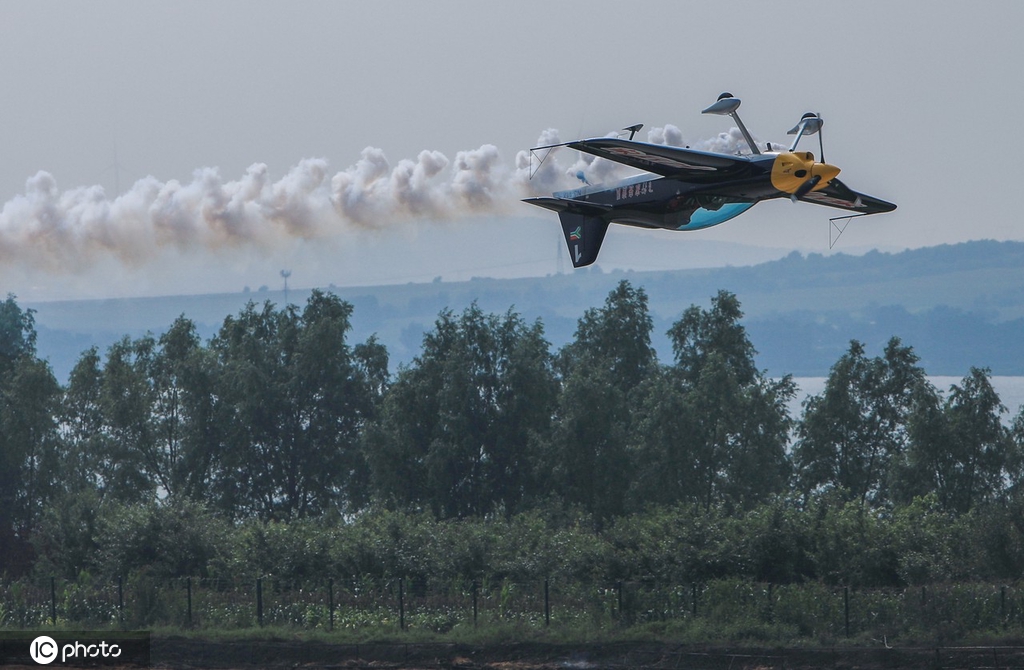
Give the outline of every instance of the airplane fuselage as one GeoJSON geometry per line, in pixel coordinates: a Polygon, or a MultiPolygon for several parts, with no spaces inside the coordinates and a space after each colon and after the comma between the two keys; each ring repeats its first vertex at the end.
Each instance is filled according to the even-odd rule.
{"type": "MultiPolygon", "coordinates": [[[[741,214],[760,201],[790,196],[803,180],[796,183],[788,190],[781,190],[779,175],[787,169],[779,164],[788,161],[796,165],[791,154],[768,153],[749,157],[723,181],[721,171],[716,171],[705,180],[691,178],[663,177],[652,174],[639,175],[608,186],[588,186],[554,193],[552,197],[582,204],[592,204],[605,209],[604,219],[609,222],[640,227],[676,230],[696,230],[719,224],[741,214]]],[[[825,166],[807,155],[799,155],[799,163],[825,166]]],[[[797,165],[797,169],[803,168],[811,172],[810,166],[797,165]]]]}

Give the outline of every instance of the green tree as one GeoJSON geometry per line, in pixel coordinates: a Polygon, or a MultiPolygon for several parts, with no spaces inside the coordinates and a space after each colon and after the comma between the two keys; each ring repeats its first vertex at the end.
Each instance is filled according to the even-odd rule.
{"type": "Polygon", "coordinates": [[[259,308],[252,302],[236,317],[228,317],[209,346],[217,359],[215,421],[222,426],[210,484],[217,508],[237,517],[253,515],[266,519],[316,515],[349,505],[353,480],[361,471],[359,435],[366,417],[371,415],[372,390],[367,363],[377,366],[382,352],[371,342],[361,351],[369,356],[359,360],[346,342],[353,307],[330,293],[314,290],[301,314],[293,304],[277,311],[269,301],[259,308]]]}
{"type": "Polygon", "coordinates": [[[61,493],[55,501],[44,509],[37,529],[31,541],[36,555],[35,573],[53,575],[67,579],[74,579],[83,571],[94,571],[99,565],[102,548],[99,537],[102,505],[97,488],[85,488],[75,491],[61,493]]]}
{"type": "Polygon", "coordinates": [[[33,311],[19,308],[14,297],[9,295],[0,306],[0,572],[7,570],[16,573],[26,569],[29,539],[42,511],[58,490],[59,479],[57,468],[59,461],[57,424],[55,419],[60,390],[48,364],[36,357],[33,311]]]}
{"type": "Polygon", "coordinates": [[[827,584],[838,584],[861,587],[896,586],[901,584],[900,563],[896,548],[898,537],[894,537],[891,524],[887,516],[875,513],[858,499],[848,499],[840,489],[829,489],[816,494],[806,508],[813,521],[811,532],[814,542],[813,557],[817,576],[827,584]]]}
{"type": "Polygon", "coordinates": [[[696,433],[699,424],[693,397],[667,366],[651,375],[639,391],[641,399],[636,405],[629,438],[635,471],[629,495],[631,509],[639,510],[650,504],[671,505],[681,502],[697,502],[703,489],[701,463],[688,438],[696,433]]]}
{"type": "Polygon", "coordinates": [[[550,355],[540,322],[529,324],[511,310],[502,317],[484,313],[474,304],[457,317],[447,309],[439,315],[433,330],[425,334],[421,353],[409,367],[401,369],[387,392],[379,417],[367,437],[367,455],[378,497],[401,508],[429,507],[439,518],[477,516],[497,512],[508,515],[515,512],[537,491],[534,477],[535,445],[548,430],[555,393],[555,382],[550,355]]]}
{"type": "Polygon", "coordinates": [[[314,290],[301,314],[290,373],[289,394],[293,400],[291,422],[285,425],[294,436],[294,449],[312,457],[301,466],[305,472],[290,471],[287,478],[289,499],[304,501],[296,506],[302,514],[314,514],[335,506],[344,509],[352,509],[353,493],[361,488],[366,472],[360,441],[362,430],[372,416],[387,370],[387,352],[374,338],[353,348],[347,344],[353,310],[353,306],[332,294],[314,290]],[[304,494],[299,484],[303,479],[307,482],[304,494]]]}
{"type": "Polygon", "coordinates": [[[657,372],[657,361],[650,337],[653,325],[648,308],[648,298],[643,289],[635,289],[626,281],[622,281],[608,295],[602,308],[588,309],[579,321],[574,340],[560,350],[557,365],[562,379],[550,452],[551,489],[558,492],[566,503],[580,507],[601,521],[622,514],[626,508],[627,495],[632,479],[632,462],[628,445],[635,408],[643,382],[657,372]]]}
{"type": "Polygon", "coordinates": [[[958,513],[965,513],[978,503],[1003,499],[1012,470],[1018,459],[1010,431],[1001,421],[1001,416],[1006,410],[991,384],[990,373],[987,369],[972,368],[959,385],[954,384],[945,400],[934,394],[920,403],[911,418],[909,435],[908,472],[917,493],[935,492],[943,508],[958,513]]]}
{"type": "Polygon", "coordinates": [[[220,433],[217,421],[218,397],[216,393],[217,361],[213,353],[202,345],[193,322],[181,315],[158,340],[159,347],[154,356],[150,373],[154,392],[153,415],[155,438],[154,471],[161,486],[171,498],[180,496],[197,501],[208,499],[212,465],[220,433]]]}
{"type": "Polygon", "coordinates": [[[706,310],[693,304],[668,331],[672,344],[675,361],[675,372],[684,383],[691,387],[699,384],[706,367],[713,363],[728,371],[738,384],[743,386],[755,381],[758,375],[754,359],[756,352],[740,322],[743,316],[740,303],[736,295],[722,289],[712,300],[711,310],[706,310]]]}
{"type": "Polygon", "coordinates": [[[632,438],[639,473],[634,488],[635,504],[687,501],[701,503],[707,510],[719,502],[744,508],[765,500],[784,489],[790,470],[786,452],[790,422],[786,406],[796,390],[790,377],[771,381],[756,369],[755,352],[740,321],[743,315],[736,296],[723,290],[714,297],[709,311],[693,305],[669,331],[676,362],[646,386],[632,438]]]}
{"type": "Polygon", "coordinates": [[[799,487],[805,494],[816,490],[833,489],[843,491],[847,499],[882,504],[891,499],[893,487],[897,482],[909,439],[909,418],[920,399],[933,393],[911,347],[903,346],[898,338],[891,338],[881,357],[868,358],[860,341],[851,341],[849,350],[832,367],[823,392],[805,401],[803,417],[797,428],[797,441],[793,451],[799,487]]]}
{"type": "Polygon", "coordinates": [[[0,374],[6,375],[12,371],[16,361],[26,356],[32,357],[36,355],[36,335],[33,309],[24,310],[17,304],[15,296],[8,294],[7,298],[0,304],[0,374]]]}
{"type": "Polygon", "coordinates": [[[102,386],[102,360],[95,346],[82,353],[71,372],[68,384],[63,393],[60,413],[62,480],[64,492],[69,494],[90,490],[98,493],[102,485],[100,478],[101,462],[107,450],[105,444],[107,439],[101,398],[102,386]]]}
{"type": "Polygon", "coordinates": [[[26,354],[19,357],[0,391],[0,451],[2,455],[5,484],[0,495],[0,503],[7,511],[18,535],[28,539],[43,509],[59,492],[59,454],[56,418],[60,396],[60,388],[47,362],[26,354]]]}
{"type": "Polygon", "coordinates": [[[155,413],[156,392],[151,374],[157,341],[152,336],[147,335],[136,340],[125,337],[108,348],[100,379],[98,402],[102,419],[102,451],[99,460],[99,482],[104,496],[125,503],[154,501],[161,483],[161,463],[156,436],[155,413]]]}

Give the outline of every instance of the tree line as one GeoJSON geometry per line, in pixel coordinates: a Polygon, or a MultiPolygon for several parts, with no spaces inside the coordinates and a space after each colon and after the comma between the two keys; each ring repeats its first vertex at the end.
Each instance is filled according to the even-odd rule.
{"type": "MultiPolygon", "coordinates": [[[[922,546],[953,551],[964,536],[999,527],[985,538],[974,575],[1012,574],[1023,553],[1024,413],[1008,424],[987,370],[974,368],[945,394],[931,384],[912,349],[895,338],[874,358],[856,340],[832,367],[823,392],[806,400],[798,418],[787,410],[797,391],[792,378],[772,379],[757,368],[736,295],[719,291],[708,307],[690,306],[669,329],[673,359],[663,364],[651,345],[652,323],[644,290],[622,281],[600,306],[584,311],[572,342],[553,352],[540,321],[526,322],[517,312],[441,311],[414,361],[389,374],[387,349],[375,339],[348,343],[352,306],[332,294],[314,290],[305,306],[250,303],[205,343],[184,315],[159,337],[124,338],[102,353],[95,348],[83,352],[64,386],[36,352],[33,314],[10,297],[0,306],[0,567],[11,576],[46,567],[73,577],[79,570],[126,570],[159,563],[166,574],[208,573],[229,554],[255,571],[247,536],[323,532],[308,551],[382,518],[435,531],[418,550],[454,554],[478,533],[512,534],[532,524],[593,543],[618,574],[667,561],[665,570],[713,571],[712,577],[773,574],[783,580],[875,574],[867,583],[907,583],[921,574],[957,577],[957,572],[910,569],[922,546]],[[863,564],[837,575],[832,565],[850,561],[861,555],[863,564]],[[472,537],[426,550],[459,531],[472,537]],[[707,568],[744,555],[743,567],[707,568]],[[898,527],[924,545],[887,535],[898,527]],[[172,566],[158,552],[176,554],[192,551],[172,566]],[[723,556],[699,567],[693,561],[709,552],[723,556]],[[719,546],[685,549],[681,540],[719,546]]],[[[469,547],[464,560],[479,571],[484,549],[469,547]]],[[[286,567],[260,564],[259,569],[280,573],[286,567]]]]}

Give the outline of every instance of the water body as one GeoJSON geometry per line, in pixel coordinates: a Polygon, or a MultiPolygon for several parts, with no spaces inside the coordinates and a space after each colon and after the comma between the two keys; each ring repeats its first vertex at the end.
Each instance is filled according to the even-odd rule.
{"type": "MultiPolygon", "coordinates": [[[[991,382],[1001,401],[1008,411],[1002,415],[1003,421],[1008,425],[1019,412],[1024,404],[1024,376],[991,376],[991,382]]],[[[802,413],[802,403],[809,396],[821,394],[825,387],[827,377],[798,377],[794,379],[798,387],[798,392],[794,400],[788,405],[791,416],[798,419],[802,413]]],[[[929,380],[944,396],[948,394],[950,387],[955,384],[959,385],[962,381],[963,377],[947,376],[929,376],[929,380]]]]}

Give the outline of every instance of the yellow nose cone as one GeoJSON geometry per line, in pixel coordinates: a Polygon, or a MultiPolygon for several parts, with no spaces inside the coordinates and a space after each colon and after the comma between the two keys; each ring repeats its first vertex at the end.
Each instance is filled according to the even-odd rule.
{"type": "Polygon", "coordinates": [[[786,152],[779,154],[773,165],[771,175],[771,182],[776,189],[785,193],[794,193],[807,181],[813,177],[818,176],[820,180],[813,190],[819,190],[827,186],[829,182],[839,174],[840,169],[830,164],[815,162],[813,154],[806,152],[786,152]]]}
{"type": "Polygon", "coordinates": [[[823,188],[834,178],[840,173],[840,168],[830,164],[822,163],[814,163],[811,170],[811,176],[820,176],[820,181],[814,190],[823,188]]]}

